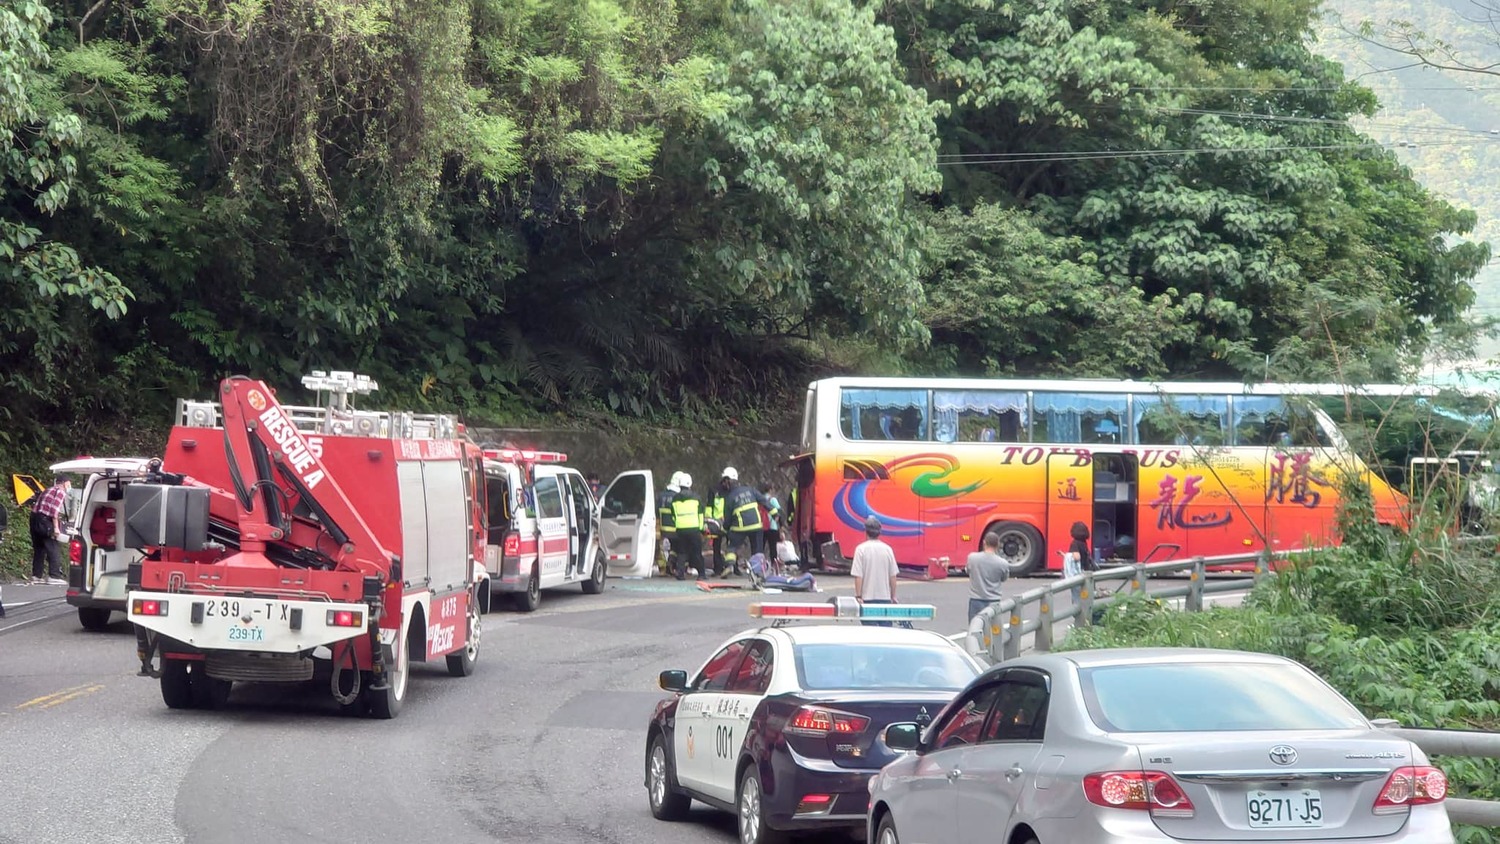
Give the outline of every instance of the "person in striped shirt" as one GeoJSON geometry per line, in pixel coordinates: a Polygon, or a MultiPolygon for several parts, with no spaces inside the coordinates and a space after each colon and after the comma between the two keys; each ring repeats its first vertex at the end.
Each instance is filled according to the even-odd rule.
{"type": "Polygon", "coordinates": [[[39,496],[33,505],[30,520],[30,531],[33,548],[32,573],[34,582],[65,586],[66,581],[62,579],[60,546],[57,538],[63,533],[62,521],[65,515],[71,480],[65,476],[58,476],[53,485],[39,496]]]}

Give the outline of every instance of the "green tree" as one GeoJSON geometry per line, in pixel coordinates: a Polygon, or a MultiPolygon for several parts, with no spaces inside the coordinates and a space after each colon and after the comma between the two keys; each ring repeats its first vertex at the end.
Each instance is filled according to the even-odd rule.
{"type": "Polygon", "coordinates": [[[57,224],[57,216],[71,201],[80,170],[76,154],[84,138],[84,123],[58,100],[55,79],[48,74],[52,53],[44,40],[53,17],[44,3],[26,1],[0,6],[0,284],[4,302],[0,310],[0,387],[8,396],[0,411],[8,415],[7,427],[31,427],[40,408],[73,385],[67,358],[80,344],[79,332],[87,335],[90,310],[114,320],[125,313],[131,293],[114,274],[83,259],[57,224]]]}

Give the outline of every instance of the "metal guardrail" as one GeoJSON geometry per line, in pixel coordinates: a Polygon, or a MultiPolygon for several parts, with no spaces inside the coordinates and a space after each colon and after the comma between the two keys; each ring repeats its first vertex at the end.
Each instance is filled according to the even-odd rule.
{"type": "Polygon", "coordinates": [[[1269,573],[1269,562],[1262,553],[1197,558],[1179,561],[1119,566],[1084,572],[991,604],[980,611],[970,623],[962,645],[970,654],[994,663],[1020,656],[1023,636],[1034,633],[1034,647],[1038,650],[1050,650],[1054,643],[1054,623],[1075,618],[1080,625],[1091,625],[1095,609],[1107,605],[1117,596],[1144,593],[1146,580],[1153,575],[1189,572],[1188,583],[1149,592],[1153,598],[1184,598],[1186,611],[1202,611],[1204,595],[1243,590],[1243,581],[1208,582],[1205,577],[1208,567],[1253,564],[1256,580],[1269,573]],[[1061,611],[1057,606],[1057,598],[1075,589],[1079,589],[1078,600],[1061,611]],[[1098,595],[1098,585],[1120,581],[1120,587],[1110,595],[1098,595]],[[1022,618],[1022,609],[1034,604],[1037,608],[1036,618],[1022,618]]]}
{"type": "MultiPolygon", "coordinates": [[[[1208,567],[1252,563],[1257,581],[1270,572],[1269,561],[1263,555],[1253,554],[1112,567],[1060,580],[989,605],[973,618],[962,643],[969,653],[993,663],[1020,656],[1023,636],[1033,633],[1035,649],[1049,651],[1054,643],[1054,623],[1073,618],[1081,625],[1091,625],[1095,608],[1109,604],[1116,596],[1145,593],[1145,581],[1153,575],[1189,572],[1187,584],[1149,592],[1152,598],[1184,598],[1184,611],[1202,611],[1205,595],[1241,590],[1244,584],[1239,581],[1208,582],[1205,577],[1208,567]],[[1058,597],[1071,592],[1078,587],[1078,599],[1061,612],[1056,605],[1058,597]],[[1121,582],[1120,588],[1110,595],[1098,596],[1099,583],[1121,582]],[[1022,609],[1035,604],[1038,610],[1035,618],[1022,618],[1022,609]]],[[[1500,734],[1468,731],[1402,728],[1389,721],[1376,721],[1377,725],[1397,736],[1405,738],[1430,755],[1500,758],[1500,734]]],[[[1451,822],[1500,829],[1500,801],[1450,797],[1444,803],[1451,822]]]]}

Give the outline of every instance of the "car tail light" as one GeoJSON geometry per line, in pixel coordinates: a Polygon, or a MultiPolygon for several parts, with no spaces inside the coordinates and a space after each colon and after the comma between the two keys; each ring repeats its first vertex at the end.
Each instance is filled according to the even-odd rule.
{"type": "Polygon", "coordinates": [[[796,711],[785,729],[788,733],[821,737],[829,734],[844,735],[854,735],[862,733],[871,720],[867,717],[811,706],[805,706],[796,711]]]}
{"type": "Polygon", "coordinates": [[[1445,773],[1438,768],[1427,766],[1403,766],[1392,771],[1376,800],[1372,811],[1377,814],[1389,814],[1406,811],[1408,806],[1440,803],[1445,799],[1447,792],[1447,782],[1445,773]]]}
{"type": "Polygon", "coordinates": [[[794,815],[825,814],[831,810],[832,804],[832,794],[807,794],[802,797],[797,806],[794,815]]]}
{"type": "Polygon", "coordinates": [[[70,565],[75,566],[82,566],[83,562],[83,544],[81,538],[75,536],[70,539],[69,546],[69,557],[70,565]]]}
{"type": "Polygon", "coordinates": [[[94,511],[90,521],[89,532],[90,541],[93,545],[110,551],[115,550],[116,540],[117,516],[116,511],[111,507],[98,507],[94,511]]]}
{"type": "Polygon", "coordinates": [[[1169,774],[1158,771],[1114,771],[1090,774],[1083,779],[1085,795],[1090,802],[1104,807],[1140,810],[1148,810],[1154,815],[1165,817],[1193,817],[1193,804],[1179,785],[1169,774]]]}
{"type": "Polygon", "coordinates": [[[510,557],[519,556],[520,550],[520,541],[519,534],[511,533],[504,538],[502,550],[503,555],[510,557]]]}

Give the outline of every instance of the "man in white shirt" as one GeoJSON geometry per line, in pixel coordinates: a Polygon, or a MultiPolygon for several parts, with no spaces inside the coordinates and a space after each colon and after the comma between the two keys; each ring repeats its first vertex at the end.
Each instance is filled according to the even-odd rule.
{"type": "MultiPolygon", "coordinates": [[[[854,581],[856,595],[863,604],[895,604],[899,571],[892,547],[880,540],[881,526],[879,519],[872,515],[866,519],[865,529],[868,539],[855,548],[851,570],[854,581]]],[[[890,627],[892,622],[863,622],[868,625],[890,627]]]]}

